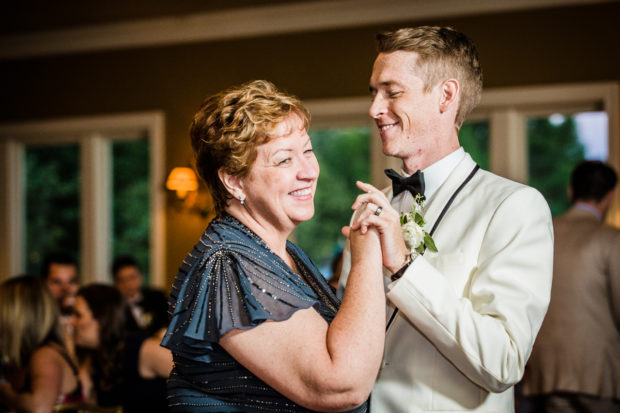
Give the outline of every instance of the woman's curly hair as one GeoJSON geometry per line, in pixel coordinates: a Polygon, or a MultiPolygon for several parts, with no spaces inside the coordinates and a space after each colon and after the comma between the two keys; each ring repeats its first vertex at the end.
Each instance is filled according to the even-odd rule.
{"type": "Polygon", "coordinates": [[[193,119],[190,130],[191,141],[195,156],[197,172],[206,183],[212,195],[217,213],[221,213],[225,208],[232,197],[219,179],[218,172],[221,169],[231,175],[242,177],[247,175],[257,156],[257,146],[267,142],[273,128],[293,114],[298,115],[307,131],[310,121],[310,113],[297,98],[279,90],[270,82],[263,80],[255,80],[225,90],[206,98],[193,119]]]}

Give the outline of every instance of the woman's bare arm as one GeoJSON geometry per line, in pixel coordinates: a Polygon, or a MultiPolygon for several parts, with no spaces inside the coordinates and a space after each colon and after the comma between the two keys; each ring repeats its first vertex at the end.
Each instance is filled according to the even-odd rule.
{"type": "Polygon", "coordinates": [[[170,350],[161,346],[161,336],[156,336],[154,337],[150,337],[143,342],[139,352],[139,373],[142,378],[168,377],[173,366],[173,362],[172,355],[170,350]]]}
{"type": "Polygon", "coordinates": [[[63,364],[67,363],[56,351],[47,346],[39,349],[33,354],[28,365],[31,387],[31,391],[18,393],[7,383],[2,383],[0,390],[4,402],[11,408],[19,412],[47,413],[51,412],[62,390],[63,370],[63,364]]]}

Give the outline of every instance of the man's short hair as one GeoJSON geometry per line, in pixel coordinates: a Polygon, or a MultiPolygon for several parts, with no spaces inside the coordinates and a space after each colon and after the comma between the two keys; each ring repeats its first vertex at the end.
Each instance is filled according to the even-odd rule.
{"type": "Polygon", "coordinates": [[[114,279],[116,279],[118,271],[122,268],[130,266],[138,268],[140,271],[140,267],[137,261],[133,256],[129,255],[123,255],[117,257],[113,262],[111,270],[114,279]]]}
{"type": "Polygon", "coordinates": [[[464,34],[449,27],[424,26],[413,28],[404,28],[391,32],[385,32],[377,35],[377,45],[379,53],[388,53],[400,50],[414,52],[418,54],[415,70],[417,75],[424,81],[424,88],[426,93],[439,83],[450,78],[458,80],[460,87],[460,100],[455,122],[457,128],[460,128],[466,118],[480,101],[482,92],[482,72],[477,50],[473,42],[464,34]]]}
{"type": "Polygon", "coordinates": [[[50,272],[50,268],[53,263],[65,265],[73,265],[77,267],[77,260],[70,254],[62,252],[56,251],[57,252],[52,252],[45,255],[41,267],[41,276],[45,279],[49,278],[50,272]]]}
{"type": "Polygon", "coordinates": [[[580,200],[585,201],[593,201],[600,202],[609,192],[613,190],[617,183],[617,174],[610,166],[600,161],[582,161],[574,169],[571,175],[572,201],[575,202],[580,200]]]}

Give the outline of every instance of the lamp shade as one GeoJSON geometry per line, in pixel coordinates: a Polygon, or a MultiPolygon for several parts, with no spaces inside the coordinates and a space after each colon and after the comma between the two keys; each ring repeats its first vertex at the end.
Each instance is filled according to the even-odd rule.
{"type": "Polygon", "coordinates": [[[182,199],[185,198],[189,191],[196,191],[198,188],[198,181],[195,172],[191,168],[185,167],[175,167],[170,173],[166,181],[166,187],[167,189],[176,191],[177,196],[182,199]]]}

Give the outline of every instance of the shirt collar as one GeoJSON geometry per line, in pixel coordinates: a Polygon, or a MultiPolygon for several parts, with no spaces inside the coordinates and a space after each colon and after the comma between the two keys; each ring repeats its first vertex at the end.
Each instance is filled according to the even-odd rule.
{"type": "MultiPolygon", "coordinates": [[[[427,200],[431,199],[436,191],[443,183],[454,169],[462,160],[465,156],[464,148],[460,147],[451,153],[423,170],[425,187],[424,195],[427,200]]],[[[402,171],[403,176],[410,176],[403,171],[402,171]]]]}
{"type": "Polygon", "coordinates": [[[595,216],[600,222],[602,219],[602,215],[595,208],[588,204],[580,202],[576,202],[574,206],[574,208],[588,212],[595,216]]]}

